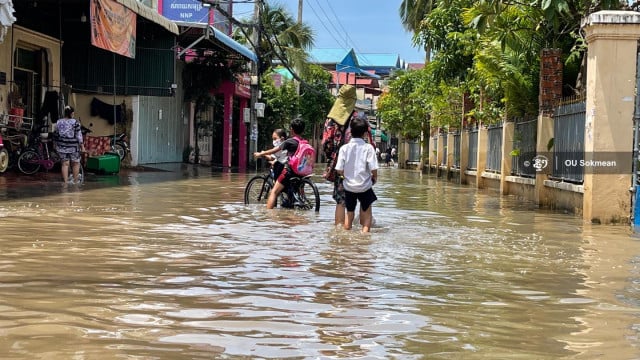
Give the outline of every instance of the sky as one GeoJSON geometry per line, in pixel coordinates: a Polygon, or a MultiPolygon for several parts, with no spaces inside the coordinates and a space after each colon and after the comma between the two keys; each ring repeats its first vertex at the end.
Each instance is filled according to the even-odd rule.
{"type": "MultiPolygon", "coordinates": [[[[424,51],[414,47],[411,42],[412,33],[405,31],[400,21],[399,12],[400,0],[304,0],[302,14],[303,22],[310,26],[314,31],[315,37],[315,48],[353,48],[356,53],[364,54],[371,53],[385,53],[398,54],[400,58],[410,63],[424,63],[424,51]]],[[[253,13],[254,3],[234,2],[234,17],[241,19],[250,18],[253,13]]],[[[297,19],[299,0],[266,0],[271,4],[280,4],[289,10],[292,16],[297,19]]]]}

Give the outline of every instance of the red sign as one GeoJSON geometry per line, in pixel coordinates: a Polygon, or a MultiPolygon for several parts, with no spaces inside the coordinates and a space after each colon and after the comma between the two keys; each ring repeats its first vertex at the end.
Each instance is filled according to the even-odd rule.
{"type": "Polygon", "coordinates": [[[250,83],[251,79],[249,74],[241,74],[237,75],[237,80],[235,86],[235,95],[240,97],[249,98],[251,97],[251,92],[250,83]]]}
{"type": "Polygon", "coordinates": [[[95,46],[131,58],[135,58],[136,36],[136,13],[113,0],[91,0],[90,5],[91,33],[91,43],[95,46]]]}

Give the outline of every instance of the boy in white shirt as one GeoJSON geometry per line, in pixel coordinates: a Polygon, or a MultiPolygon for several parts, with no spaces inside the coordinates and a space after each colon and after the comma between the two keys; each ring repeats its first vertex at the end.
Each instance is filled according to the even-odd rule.
{"type": "Polygon", "coordinates": [[[339,175],[344,177],[343,185],[345,190],[345,206],[347,210],[347,216],[344,223],[344,229],[348,230],[352,228],[353,221],[355,216],[354,212],[358,201],[360,202],[360,222],[362,225],[362,232],[366,233],[370,231],[372,220],[372,204],[377,198],[372,188],[373,184],[377,181],[377,172],[378,166],[376,152],[373,146],[365,141],[364,137],[368,130],[369,126],[365,119],[359,117],[352,120],[350,125],[352,139],[340,148],[335,168],[339,175]]]}

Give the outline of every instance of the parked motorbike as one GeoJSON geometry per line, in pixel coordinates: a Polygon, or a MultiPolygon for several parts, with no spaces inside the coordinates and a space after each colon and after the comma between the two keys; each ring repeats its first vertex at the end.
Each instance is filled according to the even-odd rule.
{"type": "MultiPolygon", "coordinates": [[[[130,151],[128,140],[126,133],[123,132],[115,135],[105,135],[100,137],[105,137],[110,138],[110,143],[112,152],[116,153],[119,155],[121,163],[125,159],[130,151]]],[[[84,135],[92,133],[92,130],[83,126],[82,126],[81,130],[84,135]]]]}

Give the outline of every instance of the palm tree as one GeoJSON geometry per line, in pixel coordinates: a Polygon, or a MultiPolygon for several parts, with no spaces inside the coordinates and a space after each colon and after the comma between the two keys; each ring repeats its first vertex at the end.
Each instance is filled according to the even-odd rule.
{"type": "MultiPolygon", "coordinates": [[[[400,5],[399,12],[402,24],[406,30],[414,33],[414,42],[418,42],[418,35],[422,26],[422,22],[425,18],[435,7],[433,0],[403,0],[400,5]]],[[[422,43],[425,51],[425,63],[430,62],[431,48],[427,41],[422,43]]]]}

